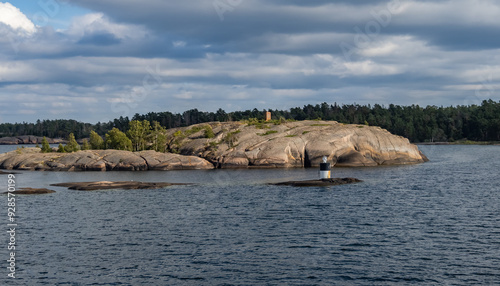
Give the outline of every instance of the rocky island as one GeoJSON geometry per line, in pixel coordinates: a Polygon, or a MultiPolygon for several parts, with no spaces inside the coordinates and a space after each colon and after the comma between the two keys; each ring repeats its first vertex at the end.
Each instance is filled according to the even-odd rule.
{"type": "Polygon", "coordinates": [[[41,153],[40,148],[25,148],[0,155],[0,169],[72,171],[130,171],[196,169],[231,168],[318,167],[324,155],[335,166],[349,167],[423,163],[429,160],[419,150],[417,146],[400,136],[396,136],[381,128],[363,125],[344,124],[332,121],[301,121],[281,123],[217,122],[200,124],[182,128],[167,129],[167,148],[171,153],[163,153],[152,151],[135,152],[115,150],[91,150],[68,153],[41,153]]]}
{"type": "Polygon", "coordinates": [[[172,139],[168,144],[170,149],[176,150],[183,155],[192,155],[203,158],[211,162],[218,168],[279,167],[318,167],[324,155],[335,166],[351,167],[422,163],[428,161],[427,157],[421,153],[416,145],[410,143],[408,139],[394,135],[382,128],[363,125],[344,124],[333,121],[298,121],[278,124],[272,123],[265,124],[261,123],[256,124],[236,122],[201,124],[189,127],[172,129],[167,131],[172,139]],[[207,129],[213,130],[214,138],[206,138],[207,129]]]}
{"type": "Polygon", "coordinates": [[[8,193],[16,195],[31,195],[48,194],[55,193],[55,191],[44,188],[21,188],[21,189],[11,192],[5,192],[2,194],[8,194],[8,193]]]}

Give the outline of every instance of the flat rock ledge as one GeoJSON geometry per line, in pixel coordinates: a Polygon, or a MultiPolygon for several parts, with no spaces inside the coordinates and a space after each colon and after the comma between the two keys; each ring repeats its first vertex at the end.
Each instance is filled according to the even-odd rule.
{"type": "Polygon", "coordinates": [[[120,189],[124,190],[143,189],[158,189],[170,186],[177,185],[189,185],[187,184],[178,183],[156,182],[146,182],[126,181],[118,182],[102,181],[97,182],[83,182],[67,183],[63,183],[51,184],[51,186],[66,187],[71,190],[88,191],[103,190],[120,189]]]}
{"type": "Polygon", "coordinates": [[[290,181],[286,182],[274,183],[272,185],[284,186],[305,187],[320,187],[335,186],[340,185],[358,183],[363,181],[355,178],[332,178],[330,179],[309,180],[303,181],[290,181]]]}
{"type": "Polygon", "coordinates": [[[6,153],[0,154],[0,169],[10,170],[47,171],[139,171],[154,170],[158,171],[175,170],[213,169],[214,165],[205,159],[194,156],[187,156],[169,153],[161,153],[153,151],[148,151],[134,152],[114,150],[96,150],[80,151],[72,153],[42,153],[40,148],[32,147],[34,148],[26,148],[6,153]]]}
{"type": "Polygon", "coordinates": [[[13,192],[6,192],[2,193],[5,194],[9,193],[17,195],[29,195],[46,194],[55,193],[55,191],[44,188],[21,188],[23,189],[19,189],[13,192]]]}

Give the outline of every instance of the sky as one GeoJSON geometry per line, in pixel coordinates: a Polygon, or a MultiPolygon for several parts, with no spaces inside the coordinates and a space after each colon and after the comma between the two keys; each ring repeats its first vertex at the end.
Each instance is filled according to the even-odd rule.
{"type": "Polygon", "coordinates": [[[500,100],[500,2],[493,0],[390,0],[329,1],[323,0],[196,0],[184,1],[162,0],[64,0],[15,1],[0,1],[0,122],[34,122],[38,119],[74,119],[88,123],[105,122],[123,116],[165,111],[180,112],[196,108],[201,111],[262,109],[284,109],[323,102],[342,104],[382,104],[451,106],[477,104],[486,99],[500,100]]]}

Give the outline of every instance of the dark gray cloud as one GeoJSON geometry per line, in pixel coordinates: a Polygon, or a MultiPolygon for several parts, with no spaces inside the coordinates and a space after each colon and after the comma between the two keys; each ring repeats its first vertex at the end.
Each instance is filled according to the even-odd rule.
{"type": "Polygon", "coordinates": [[[216,110],[220,107],[230,110],[253,108],[286,108],[317,102],[446,105],[469,103],[487,98],[500,99],[497,91],[500,84],[499,39],[497,35],[500,28],[500,5],[493,1],[452,0],[448,1],[365,0],[361,1],[237,0],[147,1],[115,0],[71,0],[67,2],[90,9],[93,13],[75,18],[66,30],[56,30],[49,26],[38,27],[36,34],[20,34],[0,22],[0,47],[3,52],[0,56],[0,96],[14,98],[11,103],[1,99],[0,121],[33,120],[37,118],[72,118],[94,122],[123,115],[168,110],[179,112],[188,109],[216,110]]]}
{"type": "MultiPolygon", "coordinates": [[[[390,13],[390,20],[386,26],[380,26],[379,35],[415,35],[436,45],[452,49],[495,49],[500,47],[497,38],[493,35],[500,27],[499,23],[494,21],[481,23],[476,18],[482,15],[475,15],[470,19],[460,18],[460,13],[454,17],[450,17],[454,12],[446,9],[460,9],[467,10],[468,7],[454,7],[468,2],[461,1],[407,1],[403,0],[383,1],[255,1],[244,0],[229,2],[225,0],[206,1],[199,0],[176,3],[172,1],[143,1],[140,6],[134,1],[120,1],[114,0],[102,1],[72,0],[72,2],[97,11],[103,11],[117,21],[145,25],[160,35],[166,34],[183,38],[189,41],[200,42],[220,46],[222,51],[275,51],[279,53],[305,53],[303,46],[288,46],[278,50],[265,40],[266,37],[282,37],[305,34],[309,35],[331,33],[335,33],[352,38],[358,34],[356,27],[364,33],[367,24],[378,20],[380,15],[384,16],[391,12],[389,7],[399,7],[401,11],[390,13]],[[224,21],[219,20],[214,3],[224,3],[224,21]],[[435,12],[436,7],[441,7],[442,11],[435,12]],[[229,3],[241,3],[232,7],[229,3]],[[407,23],[408,17],[413,22],[407,23]]],[[[310,53],[324,52],[325,48],[315,46],[313,41],[308,48],[310,53]]],[[[338,43],[332,43],[333,47],[328,52],[338,52],[338,43]]],[[[497,6],[492,2],[486,1],[483,3],[497,6]]],[[[470,7],[477,4],[468,1],[470,7]]],[[[488,5],[482,5],[484,9],[488,9],[488,5]]]]}
{"type": "Polygon", "coordinates": [[[117,38],[114,34],[106,32],[102,32],[102,33],[89,34],[85,34],[77,43],[79,45],[83,44],[84,45],[91,45],[104,46],[115,45],[120,44],[121,40],[117,38]]]}

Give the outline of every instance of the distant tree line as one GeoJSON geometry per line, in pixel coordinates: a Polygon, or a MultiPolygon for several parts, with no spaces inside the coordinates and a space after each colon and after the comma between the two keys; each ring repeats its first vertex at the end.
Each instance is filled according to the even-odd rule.
{"type": "MultiPolygon", "coordinates": [[[[403,106],[391,104],[387,106],[377,105],[361,105],[355,104],[345,105],[329,104],[325,103],[293,108],[289,110],[270,110],[275,119],[298,120],[334,120],[342,123],[378,126],[388,130],[392,133],[409,138],[411,142],[452,141],[460,140],[489,141],[500,141],[500,103],[492,100],[486,100],[480,105],[440,107],[434,106],[421,107],[417,105],[403,106]]],[[[93,124],[78,122],[74,120],[39,120],[35,123],[8,123],[0,124],[0,137],[27,135],[44,136],[52,138],[67,138],[71,132],[77,139],[90,137],[91,130],[103,136],[114,128],[122,132],[128,132],[132,121],[149,122],[151,127],[156,120],[158,128],[171,128],[188,126],[194,124],[216,121],[222,122],[248,120],[252,118],[263,120],[265,116],[264,111],[255,109],[243,111],[227,112],[221,109],[214,112],[203,112],[193,108],[181,114],[168,112],[151,112],[143,115],[137,114],[130,119],[126,117],[121,117],[109,122],[93,124]]],[[[129,137],[141,135],[128,133],[129,137]]],[[[133,149],[139,147],[134,144],[133,149]]]]}

